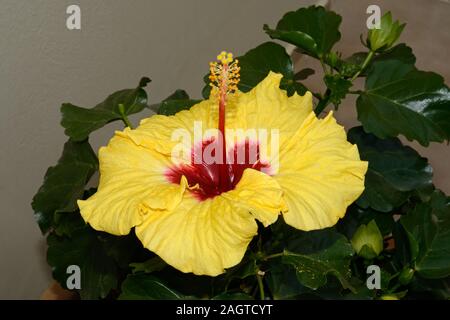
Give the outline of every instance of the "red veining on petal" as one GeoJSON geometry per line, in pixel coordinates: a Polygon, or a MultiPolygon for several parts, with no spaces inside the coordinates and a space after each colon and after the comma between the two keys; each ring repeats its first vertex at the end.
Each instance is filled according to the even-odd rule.
{"type": "Polygon", "coordinates": [[[247,141],[244,143],[234,145],[228,152],[226,163],[215,163],[209,164],[203,160],[201,164],[193,159],[200,159],[197,152],[201,152],[201,159],[204,159],[203,155],[206,147],[217,142],[213,139],[202,142],[201,147],[197,148],[194,147],[191,153],[191,164],[171,167],[166,172],[166,177],[169,182],[179,184],[183,175],[185,176],[190,187],[198,186],[198,188],[194,188],[190,190],[199,200],[205,200],[216,196],[228,191],[233,190],[241,178],[245,169],[250,168],[260,171],[269,169],[270,165],[260,160],[259,143],[247,141]],[[227,173],[225,178],[223,172],[227,173]],[[222,172],[223,168],[227,169],[222,172]]]}

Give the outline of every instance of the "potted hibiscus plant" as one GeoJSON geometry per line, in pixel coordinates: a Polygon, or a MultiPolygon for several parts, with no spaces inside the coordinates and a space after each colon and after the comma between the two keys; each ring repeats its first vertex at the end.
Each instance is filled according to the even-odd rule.
{"type": "Polygon", "coordinates": [[[235,58],[231,53],[221,52],[210,66],[201,99],[191,99],[185,91],[177,90],[159,104],[148,106],[145,88],[150,80],[143,77],[135,88],[116,91],[91,109],[66,103],[61,106],[62,125],[68,138],[57,164],[49,168],[32,204],[38,224],[48,242],[47,258],[55,278],[63,288],[72,289],[81,299],[401,299],[434,298],[447,300],[450,296],[450,198],[433,186],[431,165],[419,153],[399,140],[399,135],[427,146],[431,142],[447,142],[450,135],[450,92],[440,75],[415,68],[416,59],[410,47],[398,41],[404,26],[387,13],[382,18],[378,29],[369,30],[362,51],[345,58],[332,48],[340,39],[341,16],[318,5],[286,13],[275,27],[263,26],[268,37],[294,45],[298,51],[321,61],[325,92],[311,92],[302,81],[315,72],[306,66],[295,73],[291,59],[282,45],[268,41],[235,58]],[[333,112],[347,95],[357,95],[356,106],[360,126],[345,129],[335,121],[333,112]],[[96,153],[89,144],[89,135],[112,121],[123,121],[125,129],[111,133],[111,139],[96,153]],[[150,107],[157,113],[133,126],[127,118],[150,107]],[[99,175],[98,187],[90,188],[86,185],[97,171],[99,175]],[[363,88],[353,84],[358,77],[366,79],[363,88]]]}

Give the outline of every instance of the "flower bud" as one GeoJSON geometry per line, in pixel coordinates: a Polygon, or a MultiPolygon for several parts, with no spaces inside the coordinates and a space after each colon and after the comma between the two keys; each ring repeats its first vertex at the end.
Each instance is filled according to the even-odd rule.
{"type": "Polygon", "coordinates": [[[398,21],[393,22],[391,13],[387,12],[381,19],[379,29],[371,29],[368,33],[367,40],[367,44],[368,48],[372,51],[382,51],[387,49],[391,47],[397,40],[402,32],[404,28],[405,24],[402,24],[398,21]]]}
{"type": "Polygon", "coordinates": [[[357,230],[353,236],[351,240],[351,244],[358,255],[364,258],[368,259],[372,259],[376,257],[380,254],[383,249],[383,238],[381,233],[374,219],[366,225],[361,225],[357,230]]]}

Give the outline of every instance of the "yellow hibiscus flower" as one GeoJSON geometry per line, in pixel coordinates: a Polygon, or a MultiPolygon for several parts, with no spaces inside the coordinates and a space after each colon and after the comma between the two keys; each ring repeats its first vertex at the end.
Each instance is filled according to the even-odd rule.
{"type": "Polygon", "coordinates": [[[223,53],[218,56],[219,62],[211,64],[211,79],[213,86],[210,98],[172,116],[156,115],[141,121],[140,126],[133,130],[129,128],[115,133],[108,145],[99,150],[100,181],[97,193],[88,199],[78,203],[82,217],[95,229],[118,235],[127,235],[133,227],[144,247],[156,253],[169,264],[183,272],[214,276],[239,263],[252,239],[257,233],[257,219],[265,226],[273,224],[281,213],[286,223],[298,229],[306,231],[330,227],[343,217],[347,208],[363,191],[367,163],[360,160],[357,147],[347,142],[345,130],[336,123],[331,112],[323,119],[318,119],[312,111],[312,94],[288,96],[279,86],[282,75],[271,72],[266,78],[248,93],[238,92],[239,67],[230,54],[223,53]],[[195,139],[181,141],[174,138],[174,133],[181,130],[195,139]],[[262,133],[265,139],[257,135],[235,135],[238,131],[262,133]],[[205,161],[205,153],[217,161],[205,161]],[[174,153],[175,149],[189,152],[174,153]]]}

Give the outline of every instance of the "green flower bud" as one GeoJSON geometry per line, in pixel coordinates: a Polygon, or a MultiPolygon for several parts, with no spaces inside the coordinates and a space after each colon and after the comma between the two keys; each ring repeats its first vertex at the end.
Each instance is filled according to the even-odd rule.
{"type": "Polygon", "coordinates": [[[351,240],[351,244],[358,255],[364,258],[368,259],[372,259],[376,257],[380,254],[383,249],[383,238],[381,233],[374,219],[366,225],[361,225],[357,230],[353,236],[351,240]]]}
{"type": "Polygon", "coordinates": [[[369,30],[367,38],[367,44],[368,48],[372,51],[381,51],[385,50],[389,48],[396,42],[403,30],[406,24],[402,24],[398,21],[393,22],[391,13],[387,12],[381,19],[380,24],[380,29],[373,29],[369,30]]]}
{"type": "Polygon", "coordinates": [[[414,270],[410,268],[406,268],[402,270],[399,276],[399,281],[402,285],[406,285],[409,284],[412,279],[414,275],[414,270]]]}

